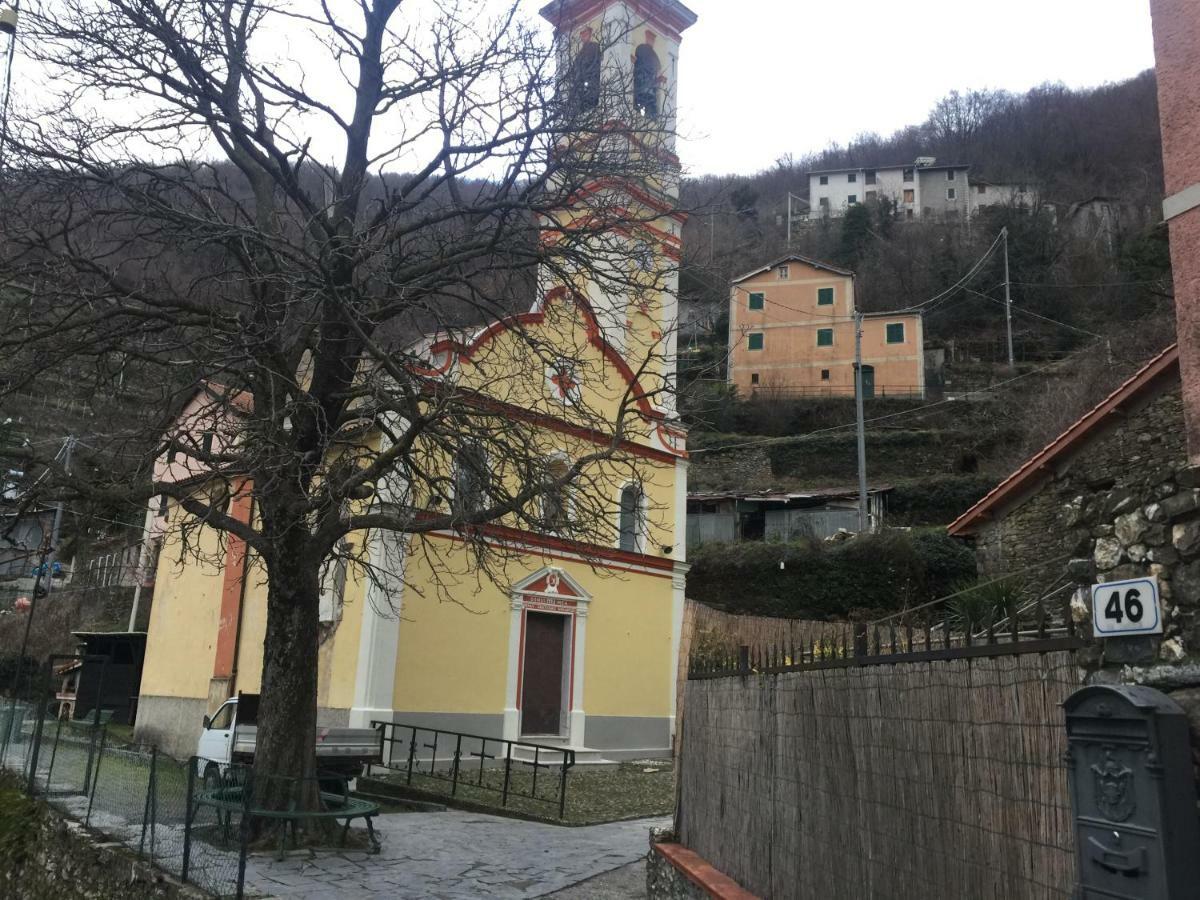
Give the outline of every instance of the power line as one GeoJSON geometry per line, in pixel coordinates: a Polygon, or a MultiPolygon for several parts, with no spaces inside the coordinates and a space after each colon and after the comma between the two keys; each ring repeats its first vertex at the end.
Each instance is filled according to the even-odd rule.
{"type": "Polygon", "coordinates": [[[1151,279],[1153,280],[1106,282],[1074,283],[1040,282],[1011,282],[1013,286],[1054,288],[1077,287],[1106,287],[1152,285],[1162,284],[1166,279],[1151,279]]]}
{"type": "MultiPolygon", "coordinates": [[[[1073,359],[1074,355],[1053,362],[997,383],[986,388],[965,392],[957,397],[944,399],[910,409],[866,419],[865,424],[877,423],[920,412],[950,403],[956,403],[975,394],[984,394],[1064,364],[1073,359]]],[[[857,427],[857,421],[840,425],[817,429],[803,434],[769,437],[715,447],[700,448],[688,451],[693,456],[703,453],[718,452],[749,447],[783,444],[800,441],[817,435],[839,431],[857,427]]]]}
{"type": "Polygon", "coordinates": [[[954,292],[971,280],[979,271],[1003,239],[1005,233],[1003,229],[988,249],[962,278],[949,288],[929,299],[918,304],[895,311],[903,312],[920,309],[941,300],[954,292]]]}
{"type": "MultiPolygon", "coordinates": [[[[1109,340],[1104,336],[1037,313],[1012,303],[1011,309],[1029,316],[1102,340],[1109,340]]],[[[963,289],[967,292],[1000,305],[1008,305],[1003,301],[970,289],[963,289]]]]}

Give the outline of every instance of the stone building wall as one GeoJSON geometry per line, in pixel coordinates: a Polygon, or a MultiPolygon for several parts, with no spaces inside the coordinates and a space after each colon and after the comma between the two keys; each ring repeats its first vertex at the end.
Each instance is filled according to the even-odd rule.
{"type": "Polygon", "coordinates": [[[1197,101],[1196,86],[1200,81],[1200,21],[1194,0],[1152,0],[1151,4],[1164,174],[1164,216],[1168,219],[1178,337],[1185,398],[1187,402],[1191,460],[1200,465],[1200,205],[1196,205],[1200,182],[1200,105],[1197,101]]]}
{"type": "Polygon", "coordinates": [[[1152,564],[1173,565],[1178,554],[1172,546],[1170,524],[1163,517],[1140,524],[1148,505],[1165,501],[1179,493],[1179,473],[1187,469],[1181,393],[1177,379],[1168,376],[1138,404],[1113,414],[1103,433],[1090,436],[1071,458],[1052,462],[1055,471],[1034,493],[981,527],[976,540],[981,571],[990,576],[1033,569],[1018,579],[1024,582],[1052,584],[1066,574],[1081,582],[1124,563],[1141,564],[1146,572],[1152,564]],[[1118,548],[1122,537],[1131,539],[1118,548]]]}
{"type": "Polygon", "coordinates": [[[1071,611],[1083,634],[1090,633],[1089,585],[1151,574],[1157,576],[1163,605],[1164,633],[1160,636],[1111,639],[1093,644],[1077,656],[1090,673],[1087,681],[1145,684],[1166,691],[1188,711],[1200,776],[1200,468],[1188,466],[1180,381],[1173,373],[1151,390],[1139,406],[1127,406],[1113,415],[1104,432],[1090,437],[1068,462],[1055,461],[1056,472],[1036,492],[980,529],[977,539],[981,570],[995,574],[1040,565],[1045,579],[1065,576],[1077,588],[1071,611]]]}

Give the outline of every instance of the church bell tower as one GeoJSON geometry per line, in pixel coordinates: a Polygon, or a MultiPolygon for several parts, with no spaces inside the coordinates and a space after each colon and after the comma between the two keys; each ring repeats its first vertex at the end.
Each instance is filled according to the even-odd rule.
{"type": "MultiPolygon", "coordinates": [[[[554,25],[561,92],[580,128],[569,142],[575,152],[584,146],[594,169],[572,186],[571,200],[556,224],[614,221],[611,231],[587,237],[592,274],[608,262],[621,273],[612,278],[582,278],[572,287],[588,298],[606,341],[618,350],[635,371],[641,371],[657,392],[655,404],[673,416],[679,268],[684,214],[679,209],[680,164],[676,152],[677,76],[682,33],[697,21],[697,15],[677,0],[555,0],[541,9],[541,15],[554,25]]],[[[547,277],[542,286],[543,293],[555,287],[547,277]]]]}

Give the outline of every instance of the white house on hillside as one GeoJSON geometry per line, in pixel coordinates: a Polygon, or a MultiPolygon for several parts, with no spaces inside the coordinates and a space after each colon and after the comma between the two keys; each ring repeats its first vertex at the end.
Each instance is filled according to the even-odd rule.
{"type": "Polygon", "coordinates": [[[886,199],[891,201],[902,219],[932,217],[948,219],[969,217],[985,206],[1009,203],[1033,204],[1033,195],[1027,184],[1008,184],[970,178],[968,164],[938,164],[933,157],[918,157],[913,163],[869,168],[862,167],[813,171],[808,173],[810,206],[808,217],[810,221],[823,217],[840,217],[853,205],[886,199]]]}

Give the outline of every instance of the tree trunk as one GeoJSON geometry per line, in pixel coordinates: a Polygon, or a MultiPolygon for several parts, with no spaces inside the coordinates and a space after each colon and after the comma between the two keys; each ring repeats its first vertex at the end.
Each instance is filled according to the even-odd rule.
{"type": "Polygon", "coordinates": [[[319,561],[306,551],[303,527],[296,527],[290,533],[301,532],[298,538],[285,537],[273,564],[267,563],[268,587],[267,616],[255,762],[254,767],[254,806],[271,809],[295,808],[315,809],[319,803],[315,755],[317,700],[317,657],[319,642],[319,561]]]}

